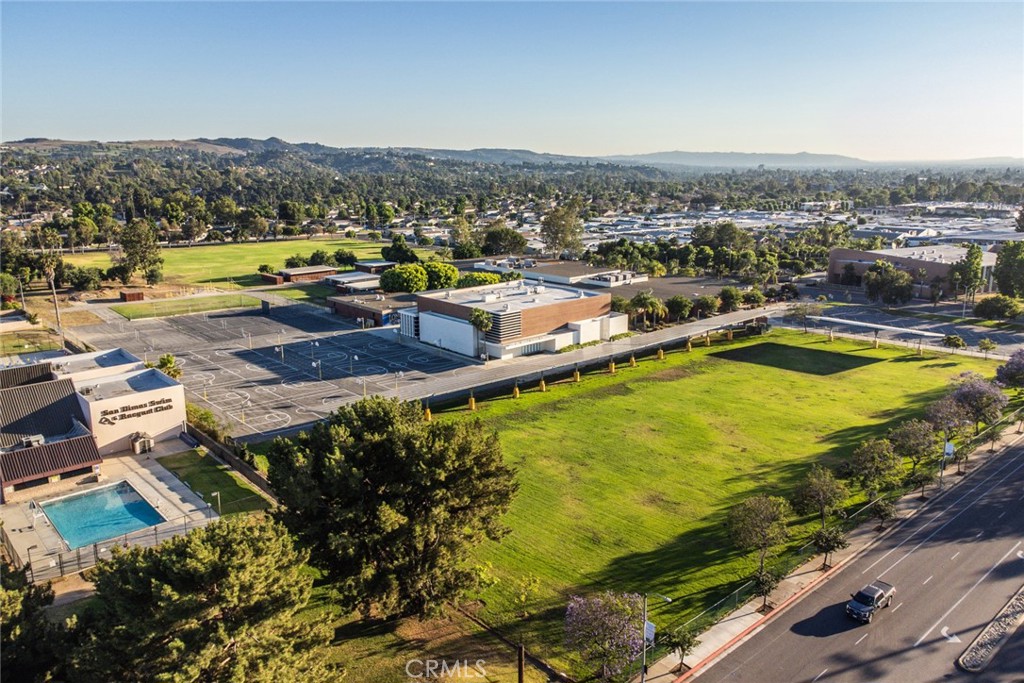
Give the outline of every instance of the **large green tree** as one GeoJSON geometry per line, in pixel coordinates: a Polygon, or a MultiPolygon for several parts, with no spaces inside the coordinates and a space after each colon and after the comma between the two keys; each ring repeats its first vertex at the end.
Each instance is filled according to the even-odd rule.
{"type": "Polygon", "coordinates": [[[892,263],[878,259],[866,272],[862,278],[868,299],[872,301],[880,301],[887,305],[895,305],[907,303],[913,297],[913,279],[910,273],[897,269],[892,263]]]}
{"type": "Polygon", "coordinates": [[[853,476],[873,498],[879,492],[892,489],[899,485],[902,473],[902,458],[894,452],[892,444],[886,439],[870,439],[862,442],[854,452],[851,461],[851,468],[853,476]]]}
{"type": "Polygon", "coordinates": [[[95,570],[95,598],[77,630],[82,642],[71,654],[71,680],[85,683],[114,681],[221,682],[277,682],[330,680],[333,676],[324,664],[321,650],[334,634],[329,627],[294,617],[310,598],[313,577],[304,566],[307,554],[297,549],[282,525],[262,516],[235,516],[173,538],[154,548],[132,547],[125,551],[116,550],[111,560],[99,564],[95,570]]]}
{"type": "Polygon", "coordinates": [[[120,240],[121,253],[117,263],[127,271],[129,279],[136,272],[143,272],[162,266],[164,260],[160,255],[160,249],[157,239],[157,232],[155,227],[148,219],[134,219],[121,231],[120,240]]]}
{"type": "Polygon", "coordinates": [[[412,293],[422,291],[428,288],[429,284],[428,273],[421,264],[410,263],[397,266],[383,272],[380,278],[380,284],[383,291],[388,292],[407,292],[412,293]]]}
{"type": "Polygon", "coordinates": [[[772,549],[788,538],[787,519],[790,513],[789,503],[783,498],[761,494],[751,497],[734,506],[729,513],[727,522],[730,537],[735,545],[742,550],[757,550],[759,559],[758,574],[764,574],[766,557],[772,549]]]}
{"type": "Polygon", "coordinates": [[[66,633],[64,627],[53,622],[47,617],[44,608],[52,604],[55,595],[49,584],[35,585],[29,579],[26,568],[17,569],[0,558],[0,670],[4,680],[29,682],[48,680],[58,666],[66,633]]]}
{"type": "Polygon", "coordinates": [[[1012,297],[1024,297],[1024,241],[1012,241],[1004,244],[998,253],[993,273],[996,284],[1001,294],[1012,297]]]}
{"type": "Polygon", "coordinates": [[[421,264],[427,275],[428,280],[427,289],[432,290],[443,289],[455,287],[459,277],[459,271],[455,266],[437,261],[429,261],[421,264]]]}
{"type": "Polygon", "coordinates": [[[583,221],[579,218],[579,208],[576,202],[570,202],[548,212],[541,221],[541,238],[548,252],[558,257],[565,253],[574,256],[582,252],[583,221]]]}
{"type": "Polygon", "coordinates": [[[409,247],[403,235],[395,235],[392,239],[392,244],[381,249],[382,257],[386,260],[402,264],[409,263],[418,263],[420,259],[411,247],[409,247]]]}
{"type": "Polygon", "coordinates": [[[834,473],[828,468],[815,464],[798,490],[795,501],[797,509],[802,512],[815,512],[820,516],[821,528],[825,528],[828,515],[840,505],[849,495],[847,487],[835,477],[834,473]]]}
{"type": "Polygon", "coordinates": [[[487,255],[521,254],[525,251],[527,244],[526,238],[514,229],[505,225],[504,221],[499,220],[488,226],[483,235],[483,253],[487,255]]]}
{"type": "Polygon", "coordinates": [[[507,531],[499,519],[507,511],[517,488],[513,470],[504,464],[498,435],[475,420],[425,422],[418,404],[374,397],[343,407],[293,440],[276,439],[269,450],[270,480],[283,505],[277,514],[312,551],[312,562],[334,582],[347,604],[382,616],[433,614],[477,585],[478,575],[467,563],[472,548],[486,539],[499,540],[507,531]]]}

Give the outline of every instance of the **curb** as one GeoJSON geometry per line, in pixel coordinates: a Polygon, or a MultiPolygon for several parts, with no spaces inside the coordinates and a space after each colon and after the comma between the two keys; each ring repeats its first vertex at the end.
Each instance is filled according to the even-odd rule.
{"type": "Polygon", "coordinates": [[[1024,596],[1024,585],[1007,602],[964,651],[956,661],[963,670],[973,673],[982,672],[1024,621],[1024,604],[1015,607],[1014,603],[1024,596]],[[986,646],[985,642],[991,632],[1001,626],[1006,630],[999,636],[995,643],[988,647],[989,652],[983,653],[986,646]],[[1019,613],[1005,624],[1000,624],[1000,620],[1010,612],[1015,610],[1019,613]],[[976,663],[967,663],[975,658],[975,651],[980,651],[982,655],[980,660],[976,663]]]}
{"type": "Polygon", "coordinates": [[[855,554],[816,577],[805,586],[787,598],[776,608],[753,624],[749,626],[692,668],[678,677],[674,679],[672,683],[680,683],[687,680],[716,660],[723,654],[745,638],[752,632],[765,624],[776,616],[781,614],[799,598],[845,566],[857,554],[855,554]]]}

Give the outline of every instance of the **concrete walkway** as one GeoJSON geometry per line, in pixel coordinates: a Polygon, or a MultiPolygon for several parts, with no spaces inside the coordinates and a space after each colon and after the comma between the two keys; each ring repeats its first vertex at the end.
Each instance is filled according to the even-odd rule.
{"type": "MultiPolygon", "coordinates": [[[[653,683],[676,683],[699,676],[701,672],[751,636],[762,626],[804,595],[819,582],[898,527],[900,522],[892,523],[884,532],[878,532],[873,521],[866,520],[847,535],[849,546],[833,555],[831,569],[823,572],[821,554],[816,555],[789,574],[770,595],[768,601],[775,608],[767,615],[759,614],[762,598],[755,598],[734,610],[699,636],[699,645],[681,662],[675,652],[649,665],[646,681],[653,683]]],[[[897,502],[899,520],[910,518],[934,501],[939,499],[964,481],[966,477],[956,476],[954,466],[948,465],[944,477],[944,490],[939,494],[932,488],[926,501],[921,501],[917,490],[906,495],[897,502]]],[[[1008,428],[997,444],[995,453],[989,452],[990,444],[984,444],[972,453],[969,460],[971,469],[976,468],[1011,445],[1024,440],[1024,436],[1014,428],[1008,428]]],[[[640,679],[638,674],[631,680],[637,683],[640,679]]]]}

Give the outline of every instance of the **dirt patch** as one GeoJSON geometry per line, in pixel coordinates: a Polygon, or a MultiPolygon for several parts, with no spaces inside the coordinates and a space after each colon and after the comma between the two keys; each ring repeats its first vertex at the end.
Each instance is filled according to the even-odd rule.
{"type": "Polygon", "coordinates": [[[700,361],[681,366],[672,367],[652,374],[644,379],[648,381],[661,382],[673,382],[707,372],[709,361],[700,361]]]}

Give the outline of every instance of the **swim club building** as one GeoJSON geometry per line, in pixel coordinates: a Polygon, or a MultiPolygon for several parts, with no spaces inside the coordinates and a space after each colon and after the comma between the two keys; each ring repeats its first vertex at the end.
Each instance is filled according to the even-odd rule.
{"type": "Polygon", "coordinates": [[[611,294],[587,291],[566,287],[536,284],[520,280],[511,282],[460,289],[440,290],[416,294],[416,307],[398,310],[401,336],[467,356],[504,359],[544,352],[553,352],[570,345],[605,340],[627,331],[628,316],[611,311],[611,294]],[[484,310],[491,317],[491,328],[482,336],[469,321],[474,309],[484,310]]]}
{"type": "Polygon", "coordinates": [[[180,383],[155,369],[146,368],[140,359],[120,349],[64,357],[37,364],[0,370],[0,487],[5,495],[19,489],[86,474],[99,474],[102,456],[130,450],[139,453],[151,450],[155,442],[178,437],[186,422],[184,390],[180,383]]]}

